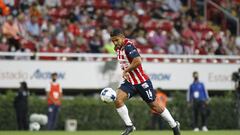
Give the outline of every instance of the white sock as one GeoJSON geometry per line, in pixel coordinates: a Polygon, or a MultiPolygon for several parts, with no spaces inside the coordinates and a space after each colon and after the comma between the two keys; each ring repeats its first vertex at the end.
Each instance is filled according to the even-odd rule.
{"type": "Polygon", "coordinates": [[[176,127],[176,125],[177,125],[175,121],[171,115],[167,108],[164,109],[164,110],[160,115],[164,120],[168,122],[169,126],[172,128],[176,127]]]}
{"type": "Polygon", "coordinates": [[[126,126],[132,126],[133,125],[131,120],[130,119],[128,112],[128,110],[126,106],[127,105],[125,105],[121,107],[116,109],[118,113],[122,119],[125,123],[126,126]]]}

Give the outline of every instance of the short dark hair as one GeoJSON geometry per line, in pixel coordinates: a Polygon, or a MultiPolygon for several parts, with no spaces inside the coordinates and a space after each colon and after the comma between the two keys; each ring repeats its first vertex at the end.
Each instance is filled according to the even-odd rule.
{"type": "Polygon", "coordinates": [[[196,72],[195,70],[193,73],[194,76],[194,74],[198,74],[197,70],[196,72]]]}
{"type": "Polygon", "coordinates": [[[114,28],[110,34],[111,37],[122,35],[124,35],[124,34],[121,29],[117,28],[115,30],[114,28]]]}
{"type": "Polygon", "coordinates": [[[28,87],[26,82],[25,81],[21,81],[23,82],[20,82],[21,88],[26,91],[28,91],[28,87]]]}
{"type": "Polygon", "coordinates": [[[57,76],[57,74],[58,73],[54,72],[50,75],[53,76],[57,76]]]}

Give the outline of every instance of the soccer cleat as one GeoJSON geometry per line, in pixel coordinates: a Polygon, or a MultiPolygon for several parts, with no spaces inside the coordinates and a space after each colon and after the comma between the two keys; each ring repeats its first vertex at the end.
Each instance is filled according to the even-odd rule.
{"type": "Polygon", "coordinates": [[[207,132],[208,130],[209,129],[205,126],[203,126],[202,128],[202,132],[203,131],[207,132]]]}
{"type": "Polygon", "coordinates": [[[172,128],[174,135],[181,135],[180,132],[180,124],[177,120],[176,123],[177,124],[176,127],[172,128]]]}
{"type": "Polygon", "coordinates": [[[132,132],[136,130],[135,126],[131,125],[133,126],[126,126],[126,128],[123,133],[120,134],[122,135],[128,135],[132,132]]]}
{"type": "Polygon", "coordinates": [[[193,128],[195,129],[192,131],[197,132],[199,131],[199,128],[193,128]]]}

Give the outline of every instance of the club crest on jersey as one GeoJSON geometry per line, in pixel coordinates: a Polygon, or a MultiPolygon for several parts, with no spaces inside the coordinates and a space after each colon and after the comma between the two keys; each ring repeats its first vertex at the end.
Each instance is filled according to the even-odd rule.
{"type": "Polygon", "coordinates": [[[149,87],[149,86],[146,82],[142,84],[142,87],[145,89],[149,87]]]}
{"type": "Polygon", "coordinates": [[[130,52],[128,53],[131,54],[133,53],[136,52],[136,49],[135,49],[130,52]]]}

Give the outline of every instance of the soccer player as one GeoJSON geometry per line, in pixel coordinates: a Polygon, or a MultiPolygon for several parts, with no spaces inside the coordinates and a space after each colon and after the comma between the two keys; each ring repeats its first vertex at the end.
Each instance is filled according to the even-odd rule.
{"type": "MultiPolygon", "coordinates": [[[[156,126],[161,130],[163,129],[163,121],[158,112],[155,112],[155,110],[151,110],[151,116],[152,114],[151,118],[152,116],[151,121],[151,129],[157,129],[156,126]]],[[[166,94],[163,90],[162,88],[157,88],[156,91],[156,98],[155,100],[160,103],[162,104],[162,106],[166,107],[168,98],[166,94]]]]}
{"type": "Polygon", "coordinates": [[[199,76],[198,72],[194,71],[193,74],[193,83],[191,84],[187,93],[187,100],[189,104],[190,107],[191,105],[193,112],[193,123],[194,131],[199,131],[198,122],[198,118],[200,114],[201,118],[201,122],[202,131],[208,131],[207,124],[207,119],[210,112],[209,112],[210,110],[208,106],[209,98],[208,92],[205,88],[205,84],[199,81],[199,76]]]}
{"type": "Polygon", "coordinates": [[[155,95],[156,93],[149,78],[144,72],[142,67],[140,54],[138,52],[136,48],[130,40],[126,38],[125,37],[123,33],[120,29],[114,29],[110,34],[112,42],[113,42],[115,46],[115,50],[117,54],[117,58],[120,63],[122,71],[123,71],[122,77],[124,78],[124,82],[122,83],[117,91],[117,97],[115,101],[115,106],[118,113],[124,122],[125,122],[126,128],[122,134],[123,135],[127,135],[134,131],[136,129],[131,120],[129,116],[127,106],[123,103],[129,98],[130,98],[138,93],[142,98],[149,106],[152,109],[159,113],[159,114],[164,120],[168,122],[169,126],[172,128],[173,132],[174,135],[180,135],[180,124],[174,120],[167,108],[163,107],[160,103],[155,100],[156,96],[155,95]]]}
{"type": "Polygon", "coordinates": [[[50,83],[47,87],[46,90],[47,94],[48,108],[48,130],[55,130],[57,125],[57,119],[59,111],[61,104],[62,94],[62,90],[61,86],[59,82],[57,82],[57,77],[58,77],[57,73],[53,72],[51,76],[52,81],[50,83]]]}

